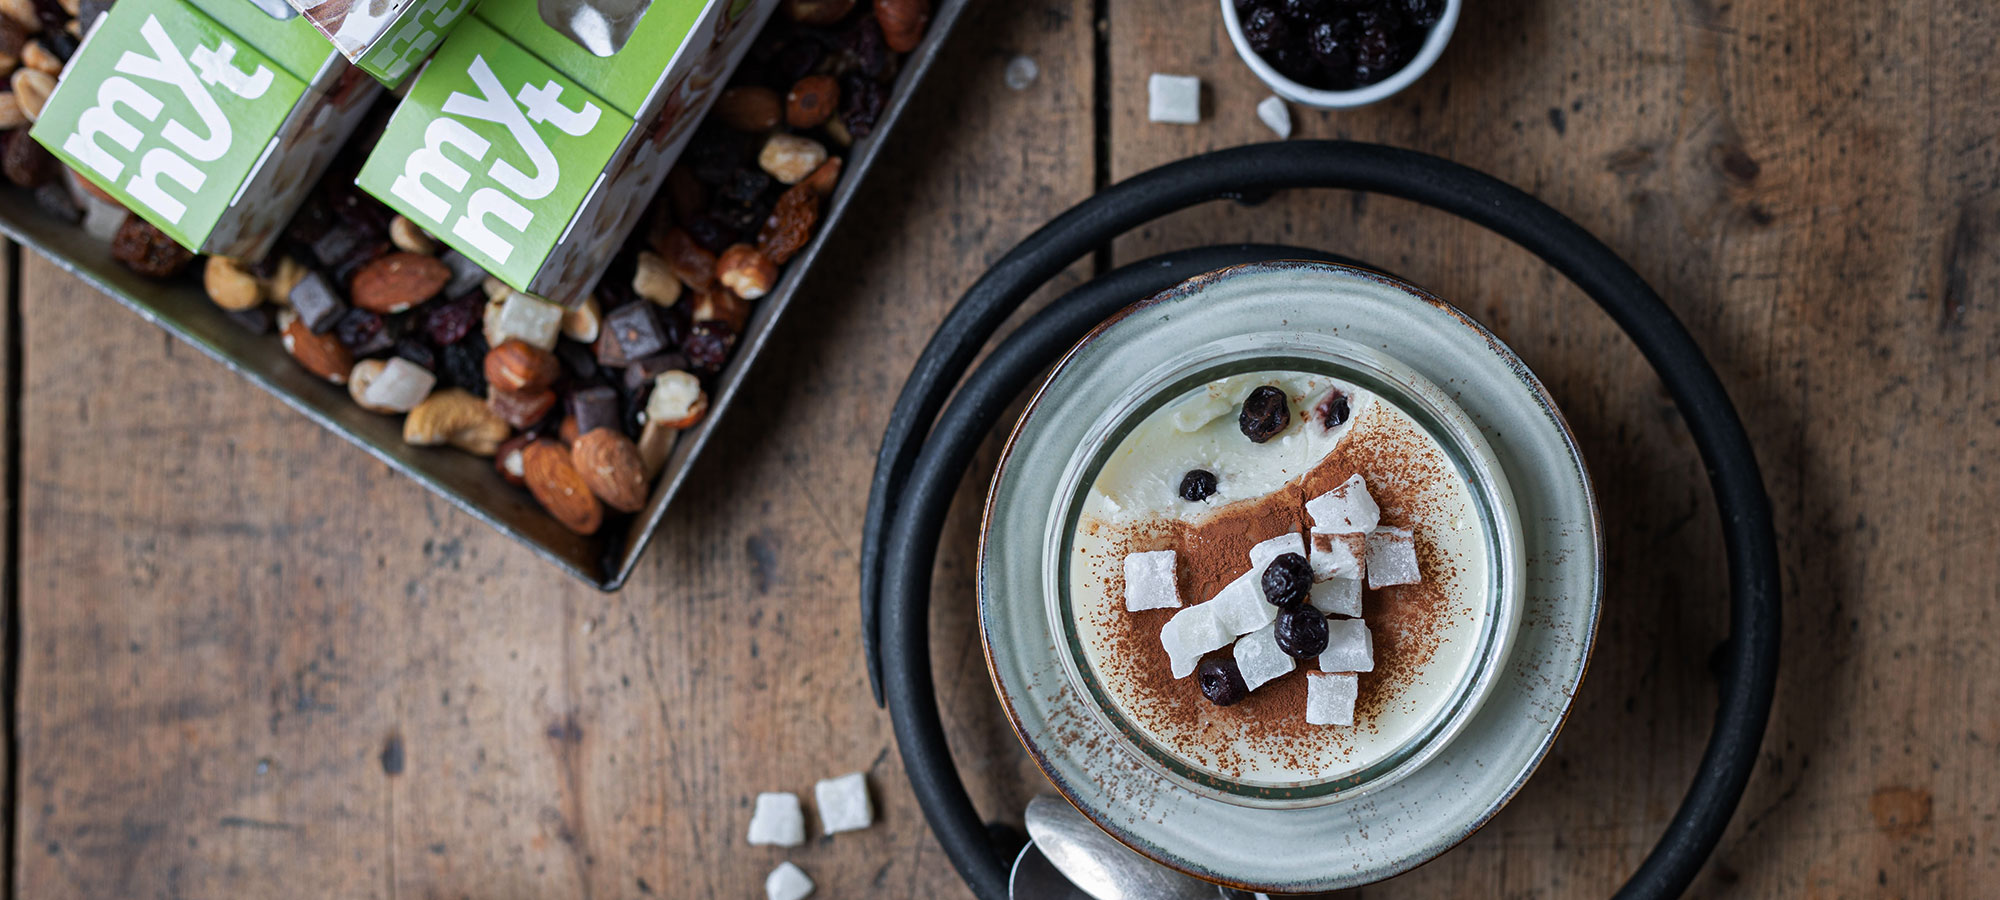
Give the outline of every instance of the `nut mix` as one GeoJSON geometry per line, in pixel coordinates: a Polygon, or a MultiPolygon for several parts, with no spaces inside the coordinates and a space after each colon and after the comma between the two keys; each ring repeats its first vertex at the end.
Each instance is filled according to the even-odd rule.
{"type": "MultiPolygon", "coordinates": [[[[877,127],[903,54],[915,47],[928,21],[930,0],[785,0],[665,181],[643,227],[611,265],[594,295],[569,308],[512,290],[352,185],[358,158],[334,164],[267,258],[257,261],[197,256],[80,179],[27,134],[82,36],[77,10],[88,6],[92,20],[108,3],[0,0],[0,171],[47,212],[92,229],[126,267],[152,278],[199,277],[209,297],[232,319],[258,335],[276,333],[287,352],[310,374],[345,388],[357,406],[374,413],[401,416],[404,441],[493,457],[496,477],[527,490],[562,525],[580,534],[596,533],[610,516],[642,510],[679,434],[707,416],[711,382],[727,361],[758,300],[774,289],[782,267],[808,244],[841,171],[841,150],[877,127]]],[[[365,156],[367,140],[348,152],[365,156]]]]}

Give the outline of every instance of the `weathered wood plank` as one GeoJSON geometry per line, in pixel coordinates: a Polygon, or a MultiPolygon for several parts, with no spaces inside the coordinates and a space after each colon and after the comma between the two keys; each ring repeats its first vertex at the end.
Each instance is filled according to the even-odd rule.
{"type": "MultiPolygon", "coordinates": [[[[1988,634],[1996,592],[1991,544],[1997,484],[1978,456],[1995,438],[1998,269],[1996,131],[1994,68],[1974,61],[1996,36],[1996,22],[1965,3],[1938,2],[1890,11],[1769,2],[1711,7],[1618,3],[1563,10],[1473,3],[1440,66],[1410,91],[1374,108],[1333,113],[1294,111],[1300,136],[1368,139],[1425,150],[1476,166],[1531,190],[1604,237],[1663,292],[1711,355],[1757,441],[1778,514],[1788,587],[1785,672],[1761,773],[1698,892],[1753,896],[1976,895],[2000,867],[1990,836],[2000,790],[1979,774],[1992,767],[1996,664],[1988,634]]],[[[1325,194],[1285,196],[1254,208],[1214,203],[1119,242],[1119,260],[1204,241],[1270,239],[1345,251],[1431,287],[1491,325],[1548,381],[1584,446],[1606,520],[1610,580],[1594,664],[1556,751],[1519,799],[1459,850],[1368,895],[1602,896],[1627,877],[1666,822],[1697,762],[1714,700],[1706,660],[1726,629],[1718,537],[1700,463],[1656,380],[1610,323],[1549,269],[1479,229],[1396,201],[1325,194]]],[[[1218,22],[1166,1],[1113,4],[1110,139],[1114,179],[1208,148],[1272,139],[1252,111],[1268,92],[1237,59],[1218,22]],[[1200,74],[1210,89],[1211,121],[1197,128],[1146,123],[1144,78],[1153,70],[1200,74]]]]}
{"type": "MultiPolygon", "coordinates": [[[[14,441],[18,426],[14,420],[16,387],[12,375],[15,363],[12,327],[18,302],[14,277],[15,246],[9,241],[0,237],[0,554],[5,554],[0,573],[0,671],[13,672],[13,641],[18,626],[15,599],[18,595],[18,567],[12,554],[17,505],[11,477],[14,441]]],[[[13,846],[14,830],[15,786],[10,779],[8,784],[0,785],[0,796],[8,813],[0,824],[0,846],[13,846]]],[[[12,741],[0,749],[0,772],[11,772],[12,741]]],[[[12,679],[0,678],[0,689],[13,690],[12,679]]],[[[7,726],[10,734],[13,726],[11,711],[7,726]]]]}
{"type": "MultiPolygon", "coordinates": [[[[885,715],[870,702],[856,634],[855,556],[873,449],[910,362],[948,306],[998,251],[1092,189],[1091,144],[1089,4],[1057,0],[1029,7],[987,3],[961,34],[814,280],[631,587],[610,597],[583,588],[36,258],[25,273],[28,359],[25,503],[36,526],[23,540],[21,885],[30,896],[638,897],[751,896],[779,859],[798,861],[831,897],[964,895],[905,789],[885,715]],[[788,852],[742,844],[752,798],[761,789],[810,793],[813,780],[859,769],[870,772],[880,824],[788,852]],[[1000,71],[1016,51],[1035,56],[1043,77],[1026,92],[1003,88],[1000,71]]],[[[990,695],[972,636],[968,581],[972,520],[954,519],[938,647],[951,725],[983,807],[1017,816],[1036,784],[990,695]]]]}

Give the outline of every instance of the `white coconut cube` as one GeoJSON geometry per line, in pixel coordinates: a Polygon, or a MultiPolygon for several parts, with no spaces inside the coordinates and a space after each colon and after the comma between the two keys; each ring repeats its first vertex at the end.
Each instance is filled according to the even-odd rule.
{"type": "Polygon", "coordinates": [[[1193,76],[1182,76],[1153,73],[1149,79],[1149,121],[1182,124],[1196,124],[1200,122],[1200,80],[1193,76]]]}
{"type": "Polygon", "coordinates": [[[748,843],[755,845],[768,845],[795,847],[803,844],[805,838],[804,819],[798,796],[787,792],[768,792],[758,794],[748,832],[748,843]]]}
{"type": "Polygon", "coordinates": [[[1328,619],[1328,644],[1319,657],[1319,669],[1324,672],[1369,672],[1373,671],[1372,635],[1363,619],[1328,619]]]}
{"type": "Polygon", "coordinates": [[[1277,616],[1278,608],[1265,599],[1260,582],[1262,570],[1254,570],[1238,577],[1202,606],[1211,607],[1218,622],[1231,638],[1257,630],[1272,622],[1277,616]]]}
{"type": "Polygon", "coordinates": [[[1359,534],[1324,534],[1316,533],[1311,536],[1311,552],[1309,558],[1316,582],[1321,582],[1336,578],[1344,578],[1358,580],[1363,577],[1366,551],[1365,535],[1359,534]]]}
{"type": "Polygon", "coordinates": [[[1128,554],[1124,561],[1125,593],[1125,607],[1128,612],[1178,607],[1182,605],[1176,586],[1176,553],[1172,549],[1128,554]]]}
{"type": "Polygon", "coordinates": [[[403,412],[410,411],[430,394],[436,383],[436,377],[431,371],[400,357],[392,357],[366,387],[361,398],[362,402],[372,407],[403,412]]]}
{"type": "Polygon", "coordinates": [[[864,829],[872,825],[872,811],[864,774],[857,772],[816,782],[814,790],[817,811],[826,835],[864,829]]]}
{"type": "Polygon", "coordinates": [[[1359,579],[1336,578],[1314,584],[1310,590],[1308,603],[1328,616],[1359,616],[1363,614],[1362,595],[1362,583],[1359,579]]]}
{"type": "Polygon", "coordinates": [[[1368,535],[1366,564],[1368,587],[1373,588],[1421,582],[1421,574],[1412,530],[1403,528],[1382,528],[1368,535]]]}
{"type": "Polygon", "coordinates": [[[1314,533],[1334,534],[1366,533],[1375,529],[1379,523],[1380,509],[1367,490],[1365,479],[1356,473],[1340,486],[1306,502],[1305,509],[1314,522],[1311,529],[1314,533]]]}
{"type": "Polygon", "coordinates": [[[1256,112],[1260,120],[1282,140],[1290,137],[1292,130],[1292,122],[1287,104],[1282,98],[1272,95],[1260,102],[1256,108],[1256,112]]]}
{"type": "Polygon", "coordinates": [[[1308,555],[1304,538],[1298,532],[1289,532],[1257,543],[1248,551],[1253,572],[1260,574],[1277,557],[1287,553],[1293,553],[1304,557],[1308,555]]]}
{"type": "Polygon", "coordinates": [[[1307,680],[1306,720],[1308,724],[1351,726],[1358,692],[1358,676],[1351,673],[1332,673],[1308,672],[1307,680]]]}
{"type": "Polygon", "coordinates": [[[1194,672],[1203,654],[1228,645],[1236,634],[1226,630],[1218,620],[1212,603],[1204,603],[1184,608],[1175,614],[1161,630],[1161,642],[1169,657],[1173,678],[1182,678],[1194,672]]]}
{"type": "Polygon", "coordinates": [[[1234,646],[1233,655],[1243,680],[1248,689],[1253,691],[1260,686],[1294,670],[1296,663],[1294,658],[1284,652],[1275,641],[1275,621],[1240,638],[1234,646]]]}
{"type": "Polygon", "coordinates": [[[493,347],[509,339],[516,339],[545,350],[554,350],[564,310],[561,305],[514,290],[503,300],[491,320],[491,332],[488,336],[493,347]]]}
{"type": "Polygon", "coordinates": [[[815,885],[807,874],[793,863],[786,861],[777,866],[767,877],[765,885],[768,900],[803,900],[814,892],[815,885]]]}

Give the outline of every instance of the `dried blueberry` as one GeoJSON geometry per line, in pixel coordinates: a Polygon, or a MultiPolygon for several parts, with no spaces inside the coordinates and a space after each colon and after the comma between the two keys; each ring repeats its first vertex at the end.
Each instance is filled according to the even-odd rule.
{"type": "Polygon", "coordinates": [[[1214,494],[1219,486],[1216,474],[1206,470],[1192,469],[1185,474],[1180,484],[1178,493],[1181,498],[1190,502],[1199,502],[1214,494]]]}
{"type": "Polygon", "coordinates": [[[1325,615],[1315,608],[1308,605],[1281,611],[1275,621],[1274,636],[1280,649],[1295,659],[1308,659],[1316,657],[1326,649],[1329,638],[1329,630],[1325,615]]]}
{"type": "Polygon", "coordinates": [[[436,371],[437,365],[436,353],[426,344],[412,337],[407,336],[397,341],[393,349],[393,355],[411,362],[428,370],[436,371]]]}
{"type": "Polygon", "coordinates": [[[484,396],[487,387],[484,375],[484,358],[488,349],[482,336],[475,333],[462,340],[445,346],[440,353],[440,369],[437,374],[444,385],[462,388],[473,394],[484,396]]]}
{"type": "Polygon", "coordinates": [[[1266,600],[1272,604],[1284,608],[1297,606],[1306,599],[1313,583],[1313,572],[1305,557],[1296,553],[1284,553],[1273,559],[1266,567],[1259,580],[1260,587],[1266,600]]]}
{"type": "Polygon", "coordinates": [[[1225,654],[1219,654],[1203,659],[1198,668],[1197,677],[1204,696],[1217,706],[1229,706],[1247,697],[1249,690],[1232,656],[1225,654]]]}
{"type": "Polygon", "coordinates": [[[1331,429],[1338,427],[1346,422],[1350,415],[1350,400],[1344,392],[1337,389],[1329,394],[1318,406],[1315,411],[1324,428],[1331,429]]]}
{"type": "Polygon", "coordinates": [[[1427,28],[1437,22],[1442,15],[1446,0],[1404,0],[1402,6],[1404,14],[1411,25],[1421,28],[1427,28]]]}
{"type": "Polygon", "coordinates": [[[1239,418],[1239,427],[1242,433],[1254,443],[1263,443],[1285,430],[1290,424],[1290,408],[1289,399],[1281,389],[1267,384],[1253,389],[1245,399],[1239,418]]]}
{"type": "Polygon", "coordinates": [[[1269,54],[1291,41],[1291,29],[1283,16],[1273,7],[1261,6],[1254,9],[1242,21],[1242,29],[1253,50],[1260,54],[1269,54]]]}
{"type": "Polygon", "coordinates": [[[1308,36],[1308,48],[1318,63],[1327,69],[1337,71],[1346,69],[1352,65],[1353,58],[1346,41],[1339,34],[1331,22],[1321,22],[1312,26],[1308,36]]]}
{"type": "Polygon", "coordinates": [[[871,79],[880,79],[887,75],[893,62],[878,20],[873,16],[866,16],[841,36],[839,49],[845,63],[871,79]]]}

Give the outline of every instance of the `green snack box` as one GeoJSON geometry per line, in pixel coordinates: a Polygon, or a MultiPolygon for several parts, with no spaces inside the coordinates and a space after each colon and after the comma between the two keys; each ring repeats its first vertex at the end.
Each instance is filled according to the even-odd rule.
{"type": "Polygon", "coordinates": [[[549,4],[564,26],[551,26],[537,0],[486,0],[420,72],[359,174],[358,185],[518,290],[573,306],[587,296],[665,178],[665,173],[778,0],[655,0],[632,16],[606,17],[599,6],[549,4]]]}
{"type": "Polygon", "coordinates": [[[342,62],[300,18],[278,19],[245,0],[205,0],[221,18],[180,0],[123,0],[91,27],[30,134],[85,178],[192,251],[254,260],[264,256],[380,89],[342,62]]]}
{"type": "Polygon", "coordinates": [[[466,19],[476,0],[288,0],[347,60],[391,88],[397,85],[466,19]]]}

